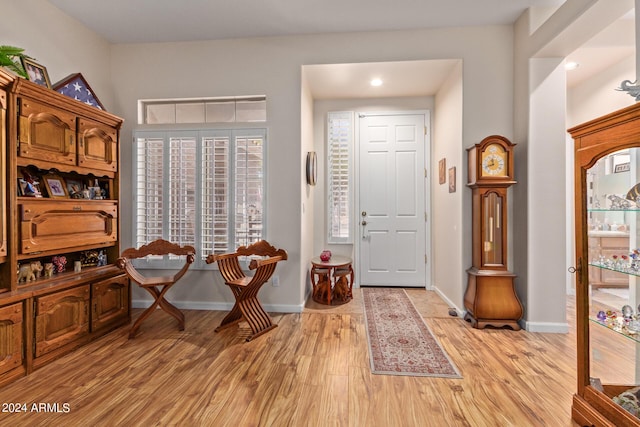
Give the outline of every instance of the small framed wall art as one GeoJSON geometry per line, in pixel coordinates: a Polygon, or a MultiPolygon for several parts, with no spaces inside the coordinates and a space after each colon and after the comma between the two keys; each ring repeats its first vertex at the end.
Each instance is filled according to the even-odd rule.
{"type": "Polygon", "coordinates": [[[446,158],[442,158],[439,162],[439,184],[444,184],[446,181],[446,158]]]}
{"type": "Polygon", "coordinates": [[[39,64],[28,58],[22,57],[21,60],[23,67],[28,75],[28,80],[33,82],[39,85],[46,87],[50,89],[52,88],[47,71],[46,67],[39,64]]]}
{"type": "Polygon", "coordinates": [[[448,169],[449,179],[449,193],[455,193],[456,191],[456,167],[452,167],[448,169]]]}
{"type": "Polygon", "coordinates": [[[84,103],[106,111],[104,107],[81,73],[76,73],[70,75],[53,85],[52,89],[64,95],[84,103]]]}

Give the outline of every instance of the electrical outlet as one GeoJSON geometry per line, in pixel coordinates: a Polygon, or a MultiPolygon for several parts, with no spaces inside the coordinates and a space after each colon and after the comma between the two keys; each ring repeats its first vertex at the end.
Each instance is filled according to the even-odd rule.
{"type": "Polygon", "coordinates": [[[280,283],[279,280],[279,276],[274,276],[272,279],[272,284],[274,287],[278,287],[280,283]]]}

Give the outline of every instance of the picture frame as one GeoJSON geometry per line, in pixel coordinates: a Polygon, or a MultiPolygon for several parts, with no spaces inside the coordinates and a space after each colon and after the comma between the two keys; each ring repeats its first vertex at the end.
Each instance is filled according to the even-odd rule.
{"type": "Polygon", "coordinates": [[[55,174],[48,174],[41,177],[44,182],[49,198],[68,198],[69,196],[66,185],[64,179],[59,176],[55,174]]]}
{"type": "Polygon", "coordinates": [[[17,179],[18,183],[18,188],[17,195],[23,197],[34,197],[39,198],[43,197],[42,192],[40,186],[41,181],[39,177],[30,171],[26,168],[19,168],[18,175],[22,175],[17,179]]]}
{"type": "Polygon", "coordinates": [[[442,158],[439,162],[439,184],[445,184],[446,182],[446,158],[442,158]]]}
{"type": "Polygon", "coordinates": [[[55,83],[52,88],[55,91],[83,103],[97,108],[106,111],[103,104],[100,101],[95,93],[81,73],[74,73],[55,83]]]}
{"type": "Polygon", "coordinates": [[[455,193],[456,191],[456,167],[452,167],[448,169],[449,179],[449,193],[455,193]]]}
{"type": "Polygon", "coordinates": [[[46,67],[42,65],[37,63],[29,58],[21,57],[21,62],[28,76],[28,80],[33,82],[37,84],[51,89],[52,87],[48,74],[46,67]]]}
{"type": "Polygon", "coordinates": [[[83,198],[83,194],[82,191],[84,187],[82,180],[76,179],[67,179],[66,184],[67,192],[70,198],[77,199],[83,198]]]}

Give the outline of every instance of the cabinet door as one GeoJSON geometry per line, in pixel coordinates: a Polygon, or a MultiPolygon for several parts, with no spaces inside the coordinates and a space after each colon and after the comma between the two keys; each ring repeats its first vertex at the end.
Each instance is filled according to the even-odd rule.
{"type": "Polygon", "coordinates": [[[94,169],[117,172],[117,132],[115,129],[87,119],[80,119],[79,123],[78,142],[78,165],[94,169]]]}
{"type": "Polygon", "coordinates": [[[129,320],[129,279],[125,274],[117,277],[112,278],[96,283],[92,285],[92,318],[91,323],[93,331],[124,323],[129,320]]]}
{"type": "Polygon", "coordinates": [[[79,287],[59,292],[54,294],[36,298],[35,346],[35,358],[64,346],[89,333],[89,308],[90,292],[89,285],[79,287]]]}
{"type": "Polygon", "coordinates": [[[25,201],[18,206],[20,218],[20,253],[25,254],[55,250],[68,249],[100,244],[117,242],[117,202],[111,201],[85,201],[65,200],[59,201],[35,200],[33,201],[25,201]]]}
{"type": "Polygon", "coordinates": [[[597,275],[590,273],[586,279],[579,274],[576,289],[577,316],[587,327],[577,326],[578,334],[585,334],[579,343],[588,347],[579,349],[579,392],[589,404],[607,414],[613,425],[633,425],[622,421],[627,415],[621,405],[622,400],[612,398],[640,385],[640,319],[637,315],[640,302],[640,201],[636,186],[640,179],[640,148],[622,148],[616,151],[605,150],[594,158],[595,151],[590,147],[576,158],[584,165],[580,175],[581,197],[579,206],[581,226],[587,229],[577,234],[579,242],[576,248],[591,269],[599,270],[599,283],[591,282],[597,275]]]}
{"type": "Polygon", "coordinates": [[[23,342],[23,314],[22,303],[17,303],[0,308],[0,374],[7,372],[23,364],[22,350],[23,342]]]}
{"type": "MultiPolygon", "coordinates": [[[[5,91],[0,91],[0,172],[0,176],[5,177],[7,176],[6,163],[6,108],[7,97],[5,91]]],[[[6,185],[0,185],[0,257],[7,255],[7,235],[6,198],[6,185]]]]}
{"type": "Polygon", "coordinates": [[[56,109],[26,98],[20,98],[18,139],[19,137],[19,148],[18,155],[22,157],[71,165],[76,165],[76,116],[65,111],[56,109]]]}

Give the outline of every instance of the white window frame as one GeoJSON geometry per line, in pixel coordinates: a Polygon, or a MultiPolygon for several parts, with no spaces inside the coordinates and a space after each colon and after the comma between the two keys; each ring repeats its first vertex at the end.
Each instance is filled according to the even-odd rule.
{"type": "Polygon", "coordinates": [[[327,151],[326,184],[328,200],[327,205],[327,240],[329,244],[352,244],[354,240],[354,191],[353,178],[354,170],[353,166],[354,134],[354,112],[350,111],[327,112],[327,151]],[[337,169],[340,170],[339,174],[331,173],[337,169]],[[336,222],[336,209],[339,218],[336,222]]]}
{"type": "MultiPolygon", "coordinates": [[[[170,200],[166,200],[169,190],[169,161],[166,154],[170,151],[170,138],[195,138],[196,143],[195,154],[195,176],[194,180],[195,196],[193,200],[195,212],[194,221],[193,242],[185,241],[175,242],[181,244],[192,244],[196,249],[196,259],[192,268],[200,269],[207,268],[215,268],[215,264],[205,264],[206,257],[215,251],[202,249],[207,243],[203,231],[203,191],[206,178],[203,174],[206,168],[203,162],[205,140],[213,138],[228,138],[227,191],[227,247],[215,250],[216,253],[235,252],[238,231],[235,227],[236,204],[237,162],[238,140],[254,138],[261,141],[261,173],[258,178],[261,204],[258,209],[261,217],[259,239],[266,239],[267,209],[266,201],[267,130],[263,128],[248,128],[241,129],[165,130],[138,130],[133,132],[133,164],[132,171],[133,197],[132,246],[137,247],[144,243],[138,237],[138,159],[139,139],[161,139],[163,144],[163,181],[162,236],[154,236],[170,240],[170,228],[168,216],[170,200]]],[[[175,268],[185,261],[166,257],[148,257],[136,261],[136,265],[143,268],[175,268]]]]}

